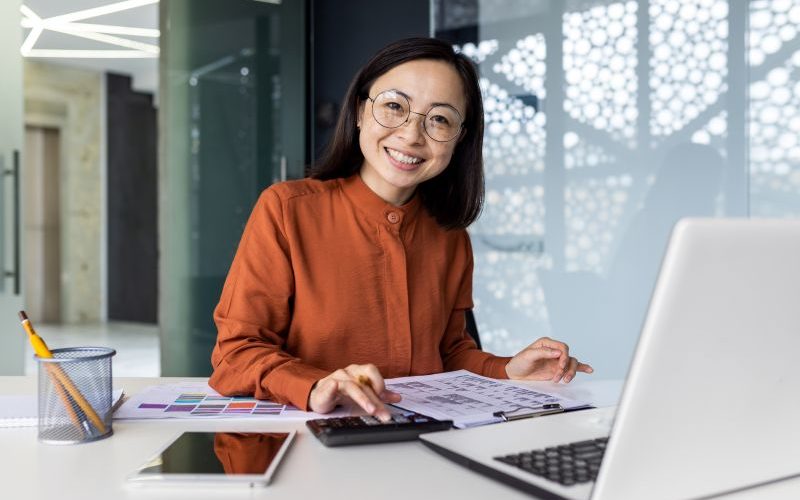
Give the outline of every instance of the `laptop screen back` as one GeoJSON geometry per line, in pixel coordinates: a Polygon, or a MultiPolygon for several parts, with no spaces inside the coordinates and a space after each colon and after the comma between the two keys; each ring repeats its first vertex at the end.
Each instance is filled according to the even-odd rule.
{"type": "Polygon", "coordinates": [[[675,226],[622,396],[609,443],[592,498],[599,500],[637,498],[696,498],[800,474],[800,368],[800,220],[714,219],[685,219],[675,226]]]}

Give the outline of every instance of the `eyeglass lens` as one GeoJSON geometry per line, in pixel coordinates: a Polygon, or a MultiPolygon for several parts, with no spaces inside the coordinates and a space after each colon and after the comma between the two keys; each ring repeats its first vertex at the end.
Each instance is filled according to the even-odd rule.
{"type": "MultiPolygon", "coordinates": [[[[388,128],[397,128],[406,123],[411,112],[409,103],[405,96],[394,91],[383,91],[373,101],[373,115],[376,121],[381,125],[388,128]]],[[[441,142],[451,141],[459,133],[461,125],[461,117],[454,108],[444,105],[439,105],[431,108],[424,117],[424,129],[431,139],[441,142]]]]}

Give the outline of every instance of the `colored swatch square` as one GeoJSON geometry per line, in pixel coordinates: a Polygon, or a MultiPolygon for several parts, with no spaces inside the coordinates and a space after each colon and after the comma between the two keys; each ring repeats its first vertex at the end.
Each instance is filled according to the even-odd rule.
{"type": "Polygon", "coordinates": [[[232,402],[228,404],[228,408],[231,409],[251,409],[255,407],[256,403],[254,402],[232,402]]]}
{"type": "Polygon", "coordinates": [[[196,409],[191,412],[192,415],[217,415],[221,413],[223,411],[220,409],[196,409]]]}
{"type": "Polygon", "coordinates": [[[222,396],[206,396],[205,401],[229,401],[233,398],[222,396]]]}
{"type": "Polygon", "coordinates": [[[223,413],[230,414],[249,414],[251,413],[251,409],[229,409],[224,409],[223,413]]]}
{"type": "Polygon", "coordinates": [[[260,409],[271,408],[281,408],[284,406],[283,405],[275,403],[265,402],[259,402],[256,406],[256,408],[260,409]]]}
{"type": "Polygon", "coordinates": [[[141,403],[138,407],[138,408],[143,409],[163,409],[168,407],[168,405],[167,404],[145,403],[141,403]]]}
{"type": "Polygon", "coordinates": [[[255,414],[262,415],[280,415],[282,409],[278,408],[274,408],[276,409],[254,409],[252,413],[252,414],[257,415],[255,414]]]}
{"type": "Polygon", "coordinates": [[[203,409],[223,409],[227,406],[224,404],[209,404],[205,403],[199,405],[198,408],[203,409]]]}
{"type": "Polygon", "coordinates": [[[195,409],[196,405],[186,405],[174,404],[167,407],[164,411],[167,412],[190,412],[195,409]]]}

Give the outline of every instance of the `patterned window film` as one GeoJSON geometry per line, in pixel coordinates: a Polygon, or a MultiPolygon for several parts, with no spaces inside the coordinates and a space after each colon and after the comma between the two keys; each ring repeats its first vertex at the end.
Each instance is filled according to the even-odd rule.
{"type": "Polygon", "coordinates": [[[485,349],[501,354],[512,354],[540,336],[549,335],[569,342],[575,353],[594,364],[600,377],[624,377],[641,325],[673,222],[684,216],[755,216],[794,217],[800,213],[800,0],[665,0],[613,1],[433,0],[434,35],[447,40],[479,65],[486,120],[484,151],[487,184],[486,207],[480,219],[470,228],[476,259],[474,290],[478,326],[485,349]]]}

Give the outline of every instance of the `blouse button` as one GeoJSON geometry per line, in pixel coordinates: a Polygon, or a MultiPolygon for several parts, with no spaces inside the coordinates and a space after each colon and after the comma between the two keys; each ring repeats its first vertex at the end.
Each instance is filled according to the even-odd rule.
{"type": "Polygon", "coordinates": [[[395,212],[389,212],[387,215],[387,219],[390,223],[395,224],[397,224],[400,220],[400,216],[395,212]]]}

